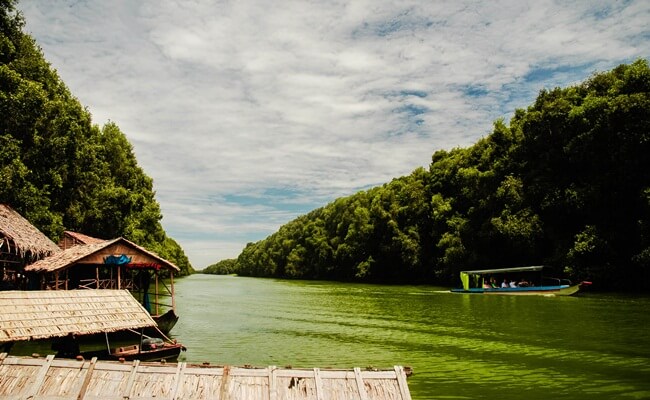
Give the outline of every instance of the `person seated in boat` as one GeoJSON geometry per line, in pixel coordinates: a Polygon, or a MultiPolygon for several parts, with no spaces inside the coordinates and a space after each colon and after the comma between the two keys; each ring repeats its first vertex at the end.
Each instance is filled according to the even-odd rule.
{"type": "Polygon", "coordinates": [[[523,278],[519,280],[518,286],[521,287],[526,287],[530,286],[529,282],[523,278]]]}
{"type": "Polygon", "coordinates": [[[507,288],[509,287],[507,279],[504,278],[504,279],[501,285],[501,288],[507,288]]]}
{"type": "Polygon", "coordinates": [[[491,283],[490,285],[489,281],[485,280],[483,282],[483,288],[492,288],[491,283]]]}
{"type": "Polygon", "coordinates": [[[518,287],[516,282],[513,280],[511,280],[509,284],[509,287],[513,288],[517,288],[518,287]]]}
{"type": "Polygon", "coordinates": [[[498,288],[498,285],[495,278],[494,277],[490,277],[490,284],[492,288],[498,288]]]}

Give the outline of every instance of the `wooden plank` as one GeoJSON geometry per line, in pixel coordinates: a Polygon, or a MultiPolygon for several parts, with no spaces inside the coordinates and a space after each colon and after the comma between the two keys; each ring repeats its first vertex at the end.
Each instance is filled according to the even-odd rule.
{"type": "Polygon", "coordinates": [[[276,373],[277,367],[275,366],[269,366],[268,369],[268,378],[269,396],[269,400],[277,400],[277,384],[276,380],[277,376],[276,373]]]}
{"type": "Polygon", "coordinates": [[[314,368],[314,377],[315,381],[316,391],[317,400],[325,400],[323,386],[319,368],[314,368]]]}
{"type": "Polygon", "coordinates": [[[402,400],[411,400],[410,392],[408,386],[406,379],[406,374],[402,366],[395,366],[394,368],[395,370],[397,381],[400,391],[402,400]]]}
{"type": "Polygon", "coordinates": [[[173,386],[173,390],[171,398],[174,400],[177,398],[177,394],[181,385],[186,365],[185,361],[180,363],[178,363],[178,366],[177,373],[174,379],[173,386]]]}
{"type": "Polygon", "coordinates": [[[203,375],[214,376],[222,376],[223,374],[223,367],[215,368],[203,368],[187,367],[184,374],[188,375],[205,376],[203,375]]]}
{"type": "MultiPolygon", "coordinates": [[[[179,363],[173,364],[141,363],[137,361],[124,363],[90,360],[83,361],[48,358],[19,358],[0,353],[0,365],[9,370],[15,368],[16,373],[23,374],[24,366],[30,366],[34,374],[28,382],[30,387],[22,387],[34,396],[40,392],[48,381],[46,377],[52,374],[55,369],[58,373],[65,369],[70,373],[74,372],[76,385],[80,389],[69,396],[61,397],[57,400],[69,399],[92,400],[90,394],[94,377],[109,371],[122,376],[123,387],[119,392],[102,394],[96,399],[128,399],[143,375],[150,375],[157,385],[166,385],[169,394],[165,399],[180,400],[184,389],[181,385],[201,379],[205,380],[203,386],[221,383],[220,393],[213,393],[215,400],[234,400],[234,396],[244,396],[260,389],[258,385],[268,384],[268,392],[261,397],[271,400],[278,400],[283,392],[282,382],[292,378],[314,380],[307,387],[313,399],[324,400],[328,397],[329,382],[338,387],[341,398],[368,400],[372,397],[366,387],[376,385],[391,385],[391,394],[400,400],[411,400],[404,367],[395,366],[390,370],[379,371],[356,368],[352,370],[308,369],[284,369],[271,366],[264,368],[230,367],[208,367],[195,364],[179,363]]],[[[8,393],[4,398],[10,399],[13,393],[8,393]]],[[[29,398],[22,394],[21,399],[29,398]]],[[[378,399],[386,398],[379,395],[378,399]]],[[[250,400],[239,398],[236,400],[250,400]]]]}
{"type": "Polygon", "coordinates": [[[359,396],[361,400],[368,400],[368,398],[367,393],[365,388],[365,384],[361,375],[361,373],[360,368],[356,367],[355,369],[354,367],[354,374],[356,379],[357,387],[359,392],[359,396]]]}
{"type": "Polygon", "coordinates": [[[227,400],[229,399],[228,394],[228,384],[230,368],[229,366],[225,366],[223,372],[221,383],[219,400],[227,400]]]}
{"type": "Polygon", "coordinates": [[[134,360],[132,365],[131,367],[131,371],[128,380],[121,397],[125,399],[131,398],[130,397],[130,393],[132,389],[137,375],[138,369],[140,362],[140,360],[134,360]]]}
{"type": "Polygon", "coordinates": [[[38,392],[43,384],[47,373],[54,358],[54,355],[48,355],[42,365],[32,385],[31,390],[27,395],[26,398],[35,397],[38,392]]]}
{"type": "Polygon", "coordinates": [[[80,389],[79,395],[77,396],[77,400],[82,400],[85,396],[88,386],[92,377],[93,372],[97,361],[97,357],[93,357],[90,361],[90,364],[87,370],[85,375],[84,380],[80,389]]]}

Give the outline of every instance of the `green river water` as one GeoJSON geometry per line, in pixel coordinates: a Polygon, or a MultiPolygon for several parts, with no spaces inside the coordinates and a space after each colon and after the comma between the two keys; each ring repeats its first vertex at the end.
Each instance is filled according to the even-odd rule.
{"type": "MultiPolygon", "coordinates": [[[[176,281],[177,309],[180,319],[171,334],[188,348],[178,361],[230,365],[360,368],[391,368],[395,365],[411,366],[415,372],[408,380],[412,398],[420,399],[650,399],[650,296],[640,296],[586,293],[572,297],[504,296],[453,294],[446,288],[423,286],[388,286],[306,281],[293,281],[196,274],[176,281]]],[[[47,343],[16,344],[11,354],[52,353],[47,343]]]]}
{"type": "Polygon", "coordinates": [[[499,296],[452,294],[445,288],[422,286],[390,286],[262,279],[198,274],[176,281],[177,307],[180,319],[172,334],[188,348],[181,361],[236,365],[314,367],[365,367],[390,368],[394,365],[412,366],[414,373],[408,380],[413,399],[650,399],[650,297],[587,293],[575,297],[499,296]]]}

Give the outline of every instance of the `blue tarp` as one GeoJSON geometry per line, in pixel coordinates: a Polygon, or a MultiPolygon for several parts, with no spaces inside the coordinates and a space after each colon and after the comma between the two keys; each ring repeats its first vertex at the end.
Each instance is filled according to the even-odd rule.
{"type": "Polygon", "coordinates": [[[122,265],[127,264],[131,262],[132,258],[123,254],[119,256],[117,256],[111,255],[104,258],[104,264],[118,265],[122,265]]]}

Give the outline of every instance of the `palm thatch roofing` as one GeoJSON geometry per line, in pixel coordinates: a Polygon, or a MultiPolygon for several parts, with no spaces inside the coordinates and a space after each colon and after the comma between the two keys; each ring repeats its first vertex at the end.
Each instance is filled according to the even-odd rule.
{"type": "Polygon", "coordinates": [[[65,249],[72,246],[62,246],[62,244],[68,243],[76,245],[90,244],[94,244],[101,243],[105,241],[105,239],[101,239],[89,236],[81,233],[70,231],[64,231],[64,234],[59,244],[62,249],[65,249]]]}
{"type": "Polygon", "coordinates": [[[164,259],[140,246],[124,238],[113,239],[85,245],[78,245],[59,252],[25,267],[25,271],[30,272],[53,272],[68,268],[76,264],[103,264],[104,257],[125,255],[129,256],[134,264],[145,264],[158,266],[170,270],[178,272],[180,268],[171,262],[164,259]]]}
{"type": "Polygon", "coordinates": [[[32,259],[38,259],[60,251],[59,247],[51,240],[35,227],[27,220],[9,206],[5,204],[0,204],[0,245],[6,243],[7,250],[14,252],[22,257],[30,255],[32,259]]]}
{"type": "Polygon", "coordinates": [[[82,335],[155,326],[156,324],[149,314],[127,290],[90,289],[86,290],[54,291],[0,291],[0,342],[21,341],[67,336],[69,334],[82,335]]]}
{"type": "Polygon", "coordinates": [[[143,363],[136,361],[125,363],[110,361],[57,359],[50,355],[45,358],[29,358],[8,356],[4,352],[0,356],[0,398],[13,399],[28,399],[32,398],[66,400],[80,399],[107,400],[139,399],[246,400],[277,400],[281,399],[346,400],[354,399],[373,400],[411,400],[406,378],[407,373],[401,365],[388,370],[363,370],[357,367],[351,370],[305,369],[284,369],[271,366],[267,368],[247,368],[224,366],[194,365],[183,362],[177,364],[143,363]]]}

